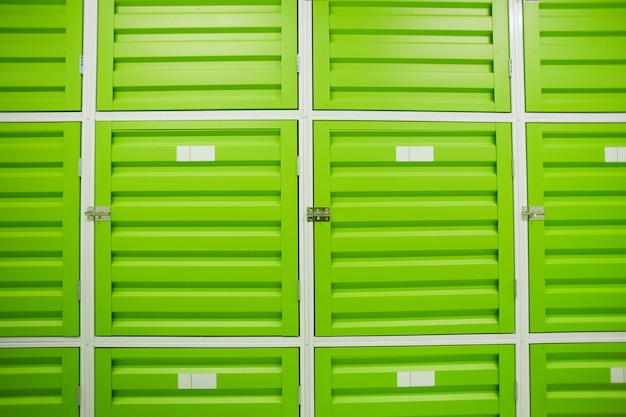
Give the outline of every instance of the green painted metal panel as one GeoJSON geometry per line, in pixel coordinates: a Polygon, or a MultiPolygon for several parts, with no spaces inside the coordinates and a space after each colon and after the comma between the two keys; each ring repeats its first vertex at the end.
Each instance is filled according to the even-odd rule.
{"type": "Polygon", "coordinates": [[[315,367],[316,417],[378,417],[493,416],[510,417],[515,416],[515,371],[514,346],[466,346],[460,347],[439,346],[433,347],[335,348],[317,348],[315,354],[316,362],[315,367]]]}
{"type": "Polygon", "coordinates": [[[234,2],[221,0],[155,0],[149,1],[99,0],[98,92],[97,105],[98,110],[264,109],[297,108],[297,13],[296,0],[259,0],[234,2]]]}
{"type": "Polygon", "coordinates": [[[81,110],[81,90],[80,57],[82,53],[82,0],[0,0],[0,111],[54,111],[81,110]]]}
{"type": "Polygon", "coordinates": [[[314,198],[316,206],[330,207],[331,221],[315,223],[316,334],[320,336],[478,333],[506,333],[514,331],[514,291],[511,129],[509,124],[478,123],[362,122],[333,122],[319,121],[315,123],[314,198]],[[402,146],[424,151],[430,149],[432,160],[419,162],[398,161],[402,146]]]}
{"type": "Polygon", "coordinates": [[[111,207],[111,222],[96,222],[96,283],[97,335],[165,335],[292,336],[298,334],[297,125],[295,121],[237,121],[233,122],[102,122],[97,125],[96,205],[111,207]],[[180,150],[201,151],[212,147],[214,160],[180,160],[180,150]]]}
{"type": "Polygon", "coordinates": [[[554,345],[531,345],[531,416],[538,417],[574,416],[579,417],[626,417],[626,384],[623,379],[626,368],[626,343],[604,344],[590,343],[588,344],[554,345]],[[617,376],[618,371],[622,377],[619,383],[617,376]]]}
{"type": "Polygon", "coordinates": [[[546,212],[545,221],[529,221],[530,290],[531,332],[585,331],[626,331],[626,154],[624,162],[606,162],[611,149],[626,148],[626,124],[528,124],[527,131],[528,172],[528,198],[530,206],[544,206],[546,212]]]}
{"type": "Polygon", "coordinates": [[[80,123],[1,123],[0,128],[0,336],[76,336],[79,330],[79,306],[77,292],[77,285],[79,277],[79,257],[80,183],[78,173],[78,162],[80,154],[80,123]]]}
{"type": "Polygon", "coordinates": [[[183,416],[187,417],[226,416],[295,417],[299,414],[298,395],[299,377],[298,348],[195,349],[178,348],[174,349],[96,349],[96,416],[101,417],[130,417],[145,416],[160,417],[183,416]]]}
{"type": "Polygon", "coordinates": [[[77,396],[77,391],[79,384],[79,350],[72,348],[24,348],[20,349],[0,349],[0,415],[4,417],[33,417],[37,416],[56,417],[79,417],[79,411],[77,396]]]}
{"type": "Polygon", "coordinates": [[[537,2],[524,2],[524,37],[526,92],[526,106],[528,112],[624,112],[626,108],[626,4],[623,0],[541,0],[537,2]]]}
{"type": "Polygon", "coordinates": [[[385,1],[373,0],[317,0],[313,3],[314,91],[314,105],[316,109],[367,110],[412,110],[505,112],[510,110],[508,16],[506,0],[459,0],[440,2],[419,2],[412,0],[385,1]]]}

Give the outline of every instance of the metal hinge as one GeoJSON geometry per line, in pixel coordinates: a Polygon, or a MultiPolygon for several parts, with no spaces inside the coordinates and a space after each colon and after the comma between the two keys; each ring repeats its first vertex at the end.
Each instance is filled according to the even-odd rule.
{"type": "Polygon", "coordinates": [[[110,221],[110,206],[98,206],[96,207],[88,207],[85,213],[88,221],[103,222],[110,221]]]}
{"type": "Polygon", "coordinates": [[[513,72],[513,61],[511,57],[509,60],[509,77],[512,78],[513,72]]]}
{"type": "Polygon", "coordinates": [[[77,283],[77,297],[78,301],[81,301],[81,291],[82,287],[80,279],[77,283]]]}
{"type": "Polygon", "coordinates": [[[522,209],[522,214],[523,220],[534,221],[539,221],[544,220],[546,213],[543,206],[534,206],[528,207],[524,206],[522,209]]]}
{"type": "Polygon", "coordinates": [[[301,174],[301,159],[299,155],[297,158],[297,175],[300,176],[301,174]]]}
{"type": "Polygon", "coordinates": [[[81,405],[81,386],[78,386],[77,389],[77,404],[79,408],[81,405]]]}
{"type": "Polygon", "coordinates": [[[82,55],[80,56],[80,60],[79,69],[80,75],[84,75],[84,56],[82,55]]]}
{"type": "Polygon", "coordinates": [[[78,158],[78,176],[81,177],[82,177],[82,158],[78,158]]]}
{"type": "Polygon", "coordinates": [[[301,72],[301,59],[299,53],[296,57],[297,74],[301,72]]]}
{"type": "Polygon", "coordinates": [[[330,222],[330,211],[329,207],[307,207],[307,222],[330,222]]]}

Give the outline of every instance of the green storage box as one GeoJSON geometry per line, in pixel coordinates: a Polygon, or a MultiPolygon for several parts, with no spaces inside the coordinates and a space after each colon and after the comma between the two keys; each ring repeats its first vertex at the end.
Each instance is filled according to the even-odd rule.
{"type": "Polygon", "coordinates": [[[221,416],[289,417],[299,417],[298,394],[299,378],[298,349],[247,348],[243,349],[110,349],[98,348],[96,352],[96,417],[135,417],[140,416],[163,417],[181,416],[190,417],[221,416]]]}
{"type": "Polygon", "coordinates": [[[79,260],[80,182],[78,169],[80,153],[80,123],[0,123],[0,337],[49,336],[77,336],[79,331],[79,305],[78,296],[79,260]]]}
{"type": "Polygon", "coordinates": [[[81,86],[82,82],[81,69],[82,39],[82,0],[30,1],[0,0],[0,111],[68,111],[81,109],[81,86]]]}
{"type": "Polygon", "coordinates": [[[74,348],[33,348],[11,349],[0,348],[0,417],[79,417],[78,397],[79,375],[79,350],[74,348]]]}
{"type": "Polygon", "coordinates": [[[610,417],[626,416],[626,343],[588,343],[587,344],[541,345],[531,346],[531,417],[555,417],[566,416],[587,417],[612,416],[610,417]]]}
{"type": "Polygon", "coordinates": [[[265,0],[238,2],[211,0],[152,0],[137,2],[127,2],[120,0],[99,0],[98,65],[97,110],[185,110],[208,109],[288,109],[297,107],[297,13],[296,0],[265,0]]]}
{"type": "Polygon", "coordinates": [[[529,124],[527,128],[528,194],[529,205],[543,208],[546,213],[544,220],[529,221],[530,293],[531,332],[612,331],[626,331],[626,124],[529,124]]]}
{"type": "Polygon", "coordinates": [[[313,5],[314,94],[314,109],[355,110],[400,110],[506,112],[510,110],[509,48],[507,0],[425,2],[409,0],[391,1],[368,0],[358,1],[328,0],[314,0],[313,5]]]}
{"type": "Polygon", "coordinates": [[[295,121],[229,122],[98,122],[97,127],[96,206],[110,208],[110,220],[96,222],[96,323],[98,335],[159,336],[294,336],[298,334],[298,258],[297,125],[295,121]]]}
{"type": "Polygon", "coordinates": [[[506,333],[514,331],[514,261],[511,135],[510,125],[489,123],[353,122],[334,122],[316,121],[314,127],[314,196],[315,206],[330,208],[330,222],[315,222],[316,335],[327,336],[479,333],[506,333]]]}
{"type": "Polygon", "coordinates": [[[626,6],[623,0],[541,0],[532,2],[524,0],[524,36],[526,96],[526,110],[530,112],[626,112],[626,106],[626,6]]]}
{"type": "Polygon", "coordinates": [[[458,346],[359,348],[316,348],[315,383],[317,417],[439,417],[490,416],[515,417],[515,369],[514,346],[458,346]]]}

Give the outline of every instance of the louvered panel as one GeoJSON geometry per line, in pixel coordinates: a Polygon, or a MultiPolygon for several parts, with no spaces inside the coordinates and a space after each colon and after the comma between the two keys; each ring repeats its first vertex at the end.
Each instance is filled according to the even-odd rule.
{"type": "Polygon", "coordinates": [[[321,416],[348,417],[352,416],[375,417],[488,416],[513,416],[515,412],[514,346],[470,346],[460,347],[438,346],[432,347],[355,348],[316,348],[316,415],[321,416]]]}
{"type": "Polygon", "coordinates": [[[313,2],[314,16],[314,104],[316,109],[367,110],[411,110],[504,112],[510,109],[507,2],[502,0],[438,2],[417,2],[410,0],[383,2],[375,0],[352,1],[338,0],[321,0],[313,2]]]}
{"type": "Polygon", "coordinates": [[[626,20],[626,3],[620,0],[575,1],[543,0],[539,2],[524,2],[524,29],[527,112],[626,112],[626,32],[624,24],[626,20]]]}
{"type": "Polygon", "coordinates": [[[31,417],[35,416],[64,417],[79,417],[79,410],[77,399],[77,390],[79,383],[79,354],[78,349],[61,348],[23,348],[21,349],[0,349],[0,415],[8,417],[31,417]]]}
{"type": "Polygon", "coordinates": [[[234,3],[216,0],[170,1],[154,1],[104,0],[99,2],[99,33],[98,110],[266,109],[297,108],[297,21],[295,0],[264,0],[234,3]]]}
{"type": "Polygon", "coordinates": [[[533,206],[545,206],[545,221],[530,221],[531,331],[626,331],[626,124],[531,124],[528,128],[529,203],[533,206]],[[619,158],[619,148],[624,149],[624,162],[611,162],[611,148],[619,158]]]}
{"type": "Polygon", "coordinates": [[[316,306],[316,330],[318,336],[341,335],[382,335],[510,332],[513,328],[513,272],[512,197],[510,126],[503,124],[454,124],[389,122],[315,122],[315,206],[330,207],[331,222],[315,224],[316,306]],[[402,148],[430,149],[432,161],[402,161],[402,148]]]}
{"type": "Polygon", "coordinates": [[[81,88],[80,59],[82,51],[82,1],[76,0],[41,1],[35,0],[20,1],[0,0],[0,111],[54,111],[81,110],[81,88]]]}
{"type": "Polygon", "coordinates": [[[111,223],[97,223],[97,293],[98,305],[97,330],[99,335],[297,335],[297,283],[297,139],[295,122],[241,122],[217,122],[99,123],[98,130],[97,205],[111,206],[111,223]],[[213,154],[200,161],[194,152],[213,148],[213,154]]]}
{"type": "Polygon", "coordinates": [[[132,417],[140,415],[148,415],[156,417],[168,417],[174,415],[197,417],[209,415],[227,415],[238,416],[253,415],[261,417],[298,417],[299,358],[297,349],[96,349],[96,414],[101,417],[132,417]]]}
{"type": "Polygon", "coordinates": [[[626,408],[626,384],[624,378],[626,374],[626,344],[621,343],[607,344],[589,343],[587,344],[551,345],[539,345],[531,346],[531,415],[535,417],[578,416],[582,417],[613,416],[624,416],[626,408]]]}
{"type": "Polygon", "coordinates": [[[78,305],[77,284],[79,277],[79,194],[78,160],[80,152],[80,125],[57,123],[9,123],[0,125],[0,336],[70,336],[78,334],[78,305]]]}

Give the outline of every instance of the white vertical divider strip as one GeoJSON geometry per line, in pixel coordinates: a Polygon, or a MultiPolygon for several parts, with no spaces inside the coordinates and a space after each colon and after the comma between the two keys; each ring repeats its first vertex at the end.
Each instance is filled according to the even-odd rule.
{"type": "Polygon", "coordinates": [[[314,257],[313,224],[306,221],[306,207],[313,206],[313,122],[312,118],[313,102],[313,40],[312,31],[313,27],[312,6],[312,0],[298,0],[298,38],[299,67],[299,145],[298,149],[300,160],[299,195],[299,256],[301,261],[299,268],[300,290],[300,333],[302,342],[300,350],[300,417],[315,417],[315,393],[314,388],[315,372],[314,327],[314,257]]]}
{"type": "Polygon", "coordinates": [[[95,352],[94,348],[95,334],[94,258],[95,236],[94,222],[87,222],[83,214],[88,206],[93,206],[95,197],[95,118],[97,46],[98,0],[85,0],[83,6],[83,43],[84,71],[83,78],[81,146],[82,169],[81,190],[81,200],[80,273],[81,287],[80,320],[81,343],[80,356],[80,383],[81,387],[80,396],[80,417],[93,417],[95,410],[95,352]]]}
{"type": "Polygon", "coordinates": [[[514,189],[515,275],[517,286],[515,305],[516,337],[516,415],[520,417],[530,417],[530,362],[529,339],[529,324],[528,233],[527,222],[523,222],[521,216],[521,207],[527,205],[526,131],[524,75],[523,22],[523,2],[519,0],[509,0],[510,56],[512,60],[511,89],[513,127],[514,189]]]}

